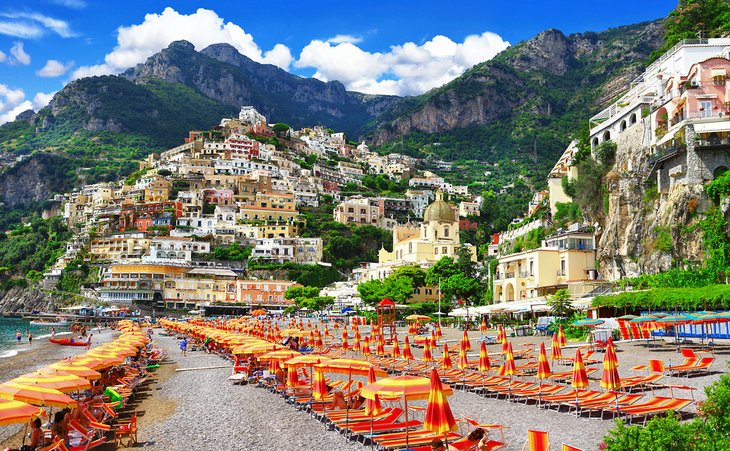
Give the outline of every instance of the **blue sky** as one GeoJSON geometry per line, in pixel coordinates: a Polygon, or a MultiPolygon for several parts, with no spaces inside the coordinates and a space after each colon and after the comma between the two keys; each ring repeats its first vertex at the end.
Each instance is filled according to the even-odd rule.
{"type": "Polygon", "coordinates": [[[341,81],[350,89],[364,92],[406,95],[418,94],[451,80],[476,63],[487,60],[507,46],[529,38],[547,28],[557,28],[566,33],[593,31],[664,17],[676,4],[676,0],[631,1],[615,0],[597,7],[595,2],[570,0],[506,2],[465,0],[455,1],[375,1],[355,2],[328,0],[261,2],[235,1],[184,1],[170,2],[131,0],[113,2],[90,0],[5,0],[0,4],[0,123],[10,120],[21,110],[45,106],[54,93],[71,80],[82,76],[117,73],[140,62],[175,40],[184,38],[192,41],[199,50],[214,42],[229,42],[254,60],[274,64],[298,75],[341,81]]]}

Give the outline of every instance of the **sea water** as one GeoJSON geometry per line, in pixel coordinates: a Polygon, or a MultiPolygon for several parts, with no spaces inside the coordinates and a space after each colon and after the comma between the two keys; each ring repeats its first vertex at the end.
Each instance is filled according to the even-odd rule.
{"type": "MultiPolygon", "coordinates": [[[[0,358],[6,358],[17,354],[19,350],[28,348],[28,331],[32,332],[34,341],[38,339],[51,337],[50,326],[35,325],[31,325],[29,320],[16,318],[6,318],[0,317],[0,358]],[[15,336],[19,330],[22,334],[22,338],[19,345],[15,336]]],[[[57,333],[68,332],[68,326],[54,326],[57,333]]]]}

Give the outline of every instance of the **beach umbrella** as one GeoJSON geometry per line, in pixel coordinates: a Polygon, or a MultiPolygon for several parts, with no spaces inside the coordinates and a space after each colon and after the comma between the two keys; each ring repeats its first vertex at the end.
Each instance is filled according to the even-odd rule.
{"type": "Polygon", "coordinates": [[[38,417],[45,415],[45,409],[22,402],[13,400],[0,399],[0,426],[4,426],[12,424],[27,423],[38,417]]]}
{"type": "Polygon", "coordinates": [[[353,351],[358,352],[362,351],[361,350],[361,335],[359,330],[358,328],[355,332],[353,344],[353,351]]]}
{"type": "Polygon", "coordinates": [[[478,368],[480,372],[487,372],[491,370],[491,364],[488,353],[486,348],[486,344],[483,340],[480,345],[479,364],[479,368],[478,368]]]}
{"type": "Polygon", "coordinates": [[[436,369],[432,367],[430,377],[430,390],[423,424],[423,428],[439,435],[456,430],[457,424],[443,390],[443,386],[436,369]]]}
{"type": "Polygon", "coordinates": [[[574,326],[581,327],[595,327],[599,325],[605,324],[605,320],[599,319],[582,319],[580,320],[575,321],[572,323],[574,326]]]}
{"type": "MultiPolygon", "coordinates": [[[[380,415],[383,411],[382,405],[380,401],[380,396],[377,394],[375,394],[372,400],[366,398],[364,405],[364,413],[370,417],[370,435],[373,436],[373,420],[375,416],[380,415]]],[[[371,450],[375,449],[374,448],[374,440],[371,440],[371,450]]]]}
{"type": "Polygon", "coordinates": [[[279,349],[281,350],[272,351],[262,355],[258,357],[258,361],[282,361],[291,359],[300,355],[302,355],[300,352],[288,349],[279,349]]]}
{"type": "Polygon", "coordinates": [[[539,387],[538,399],[538,403],[542,402],[541,401],[541,388],[544,380],[551,376],[551,371],[546,354],[545,343],[541,341],[540,346],[540,351],[536,376],[536,378],[540,380],[539,387]]]}
{"type": "Polygon", "coordinates": [[[559,347],[563,347],[567,346],[567,342],[562,324],[560,324],[558,330],[557,337],[558,341],[558,345],[559,347]]]}
{"type": "Polygon", "coordinates": [[[552,337],[551,350],[551,360],[556,361],[562,361],[563,359],[561,347],[559,341],[558,335],[554,333],[552,337]]]}
{"type": "MultiPolygon", "coordinates": [[[[361,390],[360,394],[366,399],[374,400],[376,394],[382,398],[403,398],[404,402],[405,422],[408,423],[408,401],[419,400],[427,400],[430,394],[430,380],[427,378],[408,375],[402,375],[382,379],[374,383],[364,386],[361,390]]],[[[444,385],[443,390],[444,396],[449,396],[453,394],[453,390],[448,385],[444,385]]],[[[409,432],[407,428],[405,432],[406,438],[406,448],[409,448],[409,432]]]]}
{"type": "Polygon", "coordinates": [[[322,370],[315,368],[314,372],[313,387],[313,397],[314,399],[323,401],[329,391],[325,380],[324,373],[322,370]]]}
{"type": "Polygon", "coordinates": [[[348,337],[346,329],[344,330],[343,331],[342,338],[341,349],[346,352],[349,348],[348,337]]]}
{"type": "Polygon", "coordinates": [[[505,355],[505,359],[504,363],[500,368],[498,374],[500,376],[509,376],[508,395],[508,399],[511,398],[511,388],[512,376],[517,372],[513,354],[512,343],[507,343],[507,351],[505,355]]]}
{"type": "Polygon", "coordinates": [[[437,324],[435,329],[436,337],[439,339],[443,338],[443,337],[440,325],[437,324]]]}
{"type": "Polygon", "coordinates": [[[411,314],[413,315],[409,315],[404,318],[408,321],[429,321],[432,319],[428,316],[419,314],[411,314]]]}
{"type": "Polygon", "coordinates": [[[457,367],[460,369],[465,371],[468,367],[469,365],[467,357],[466,352],[462,347],[459,352],[459,355],[457,363],[457,367]]]}
{"type": "Polygon", "coordinates": [[[487,332],[487,326],[485,318],[482,318],[482,319],[479,330],[482,335],[487,332]]]}
{"type": "Polygon", "coordinates": [[[400,350],[397,336],[395,336],[393,342],[392,353],[391,353],[393,358],[397,358],[400,359],[401,357],[401,352],[400,350]]]}
{"type": "Polygon", "coordinates": [[[508,340],[505,338],[502,342],[502,347],[501,354],[505,354],[508,352],[509,344],[508,340]]]}
{"type": "Polygon", "coordinates": [[[279,362],[279,360],[272,359],[269,363],[269,370],[271,374],[276,374],[280,369],[281,371],[281,366],[279,362]]]}
{"type": "Polygon", "coordinates": [[[101,373],[94,370],[83,365],[77,364],[70,362],[61,361],[52,364],[48,366],[48,368],[57,370],[61,371],[65,373],[72,374],[77,376],[82,377],[88,380],[97,380],[101,378],[101,373]]]}
{"type": "Polygon", "coordinates": [[[440,362],[439,362],[444,370],[452,368],[452,364],[450,356],[449,357],[449,352],[447,343],[444,343],[443,352],[442,358],[441,358],[440,362]]]}
{"type": "Polygon", "coordinates": [[[407,335],[404,339],[403,350],[403,358],[407,360],[414,360],[414,357],[412,353],[409,341],[409,337],[407,335]]]}
{"type": "Polygon", "coordinates": [[[289,367],[287,371],[287,386],[290,387],[296,387],[300,384],[299,380],[296,367],[289,367]]]}
{"type": "Polygon", "coordinates": [[[431,351],[431,347],[429,341],[430,340],[426,340],[424,344],[424,349],[422,359],[423,362],[433,362],[433,359],[431,351]]]}
{"type": "Polygon", "coordinates": [[[603,371],[600,383],[601,387],[608,391],[612,391],[616,392],[616,409],[618,409],[618,395],[617,391],[621,388],[621,382],[618,370],[618,362],[612,339],[609,337],[603,362],[603,371]]]}
{"type": "Polygon", "coordinates": [[[431,348],[435,349],[437,346],[437,339],[434,331],[432,329],[429,343],[431,347],[431,348]]]}
{"type": "Polygon", "coordinates": [[[371,355],[371,351],[369,345],[369,338],[366,336],[363,342],[363,345],[361,351],[363,355],[363,356],[368,357],[371,355]]]}
{"type": "MultiPolygon", "coordinates": [[[[580,349],[577,348],[572,372],[572,377],[571,386],[576,389],[576,407],[578,403],[578,389],[584,389],[588,387],[589,383],[581,353],[580,349]]],[[[578,413],[578,409],[576,408],[576,416],[578,413]]]]}
{"type": "Polygon", "coordinates": [[[654,322],[658,325],[665,326],[673,326],[675,333],[675,340],[678,352],[680,346],[678,334],[678,326],[684,324],[690,323],[696,320],[697,318],[693,316],[689,315],[672,315],[659,318],[654,322]]]}
{"type": "Polygon", "coordinates": [[[414,322],[410,322],[409,325],[408,334],[411,335],[416,335],[415,323],[414,322]]]}
{"type": "Polygon", "coordinates": [[[473,350],[472,349],[468,334],[466,330],[464,330],[463,337],[460,343],[461,347],[467,351],[473,350]]]}
{"type": "Polygon", "coordinates": [[[53,373],[39,371],[22,375],[10,381],[26,385],[44,387],[58,390],[65,393],[76,391],[91,389],[91,383],[86,379],[70,374],[64,374],[59,372],[53,373]]]}
{"type": "Polygon", "coordinates": [[[382,334],[378,335],[376,350],[376,355],[381,356],[385,355],[384,342],[384,338],[382,334]]]}
{"type": "Polygon", "coordinates": [[[507,340],[505,331],[502,325],[498,325],[498,331],[497,342],[504,345],[507,340]]]}
{"type": "Polygon", "coordinates": [[[69,407],[75,407],[79,404],[73,399],[58,390],[36,386],[31,386],[10,381],[0,384],[0,398],[8,400],[12,400],[19,401],[39,406],[60,407],[60,408],[69,407]]]}

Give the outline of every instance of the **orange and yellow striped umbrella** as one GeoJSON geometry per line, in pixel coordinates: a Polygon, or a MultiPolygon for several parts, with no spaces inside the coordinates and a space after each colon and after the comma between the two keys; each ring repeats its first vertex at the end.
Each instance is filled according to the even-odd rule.
{"type": "Polygon", "coordinates": [[[289,367],[287,373],[287,386],[290,387],[296,387],[301,384],[300,383],[298,376],[298,371],[296,367],[289,367]]]}
{"type": "Polygon", "coordinates": [[[452,368],[452,364],[451,359],[449,355],[449,352],[447,343],[444,343],[443,352],[442,359],[441,357],[440,363],[442,367],[444,370],[452,368]]]}
{"type": "Polygon", "coordinates": [[[414,357],[412,353],[409,341],[409,337],[407,335],[404,340],[403,349],[403,358],[407,360],[414,360],[414,357]]]}
{"type": "Polygon", "coordinates": [[[508,345],[509,343],[506,338],[502,341],[502,348],[501,352],[503,355],[507,353],[508,349],[508,345]]]}
{"type": "Polygon", "coordinates": [[[249,345],[239,346],[233,349],[232,354],[237,355],[251,355],[264,354],[281,349],[281,347],[274,344],[268,343],[262,344],[253,344],[249,345]]]}
{"type": "Polygon", "coordinates": [[[466,330],[464,330],[464,333],[462,339],[460,343],[461,347],[467,351],[469,351],[472,349],[468,334],[466,330]]]}
{"type": "Polygon", "coordinates": [[[429,344],[434,350],[437,346],[437,341],[436,336],[433,330],[431,332],[430,340],[429,344]]]}
{"type": "Polygon", "coordinates": [[[382,333],[378,338],[377,342],[376,351],[376,355],[381,356],[385,355],[385,352],[384,345],[385,347],[384,340],[382,333]]]}
{"type": "Polygon", "coordinates": [[[36,386],[54,389],[65,393],[82,390],[87,390],[91,388],[91,383],[86,379],[71,374],[51,373],[40,371],[22,375],[10,381],[25,385],[36,386]]]}
{"type": "Polygon", "coordinates": [[[486,344],[483,340],[480,345],[479,368],[478,368],[480,372],[487,372],[491,370],[491,364],[488,353],[486,348],[486,344]]]}
{"type": "Polygon", "coordinates": [[[552,373],[549,365],[546,353],[545,344],[544,342],[540,342],[540,351],[536,376],[541,381],[550,377],[552,373]]]}
{"type": "Polygon", "coordinates": [[[372,369],[373,374],[383,377],[387,376],[387,372],[379,368],[372,363],[367,361],[354,359],[334,359],[314,365],[315,370],[317,370],[341,374],[347,374],[350,376],[362,376],[369,375],[372,369]]]}
{"type": "Polygon", "coordinates": [[[505,331],[502,325],[499,325],[498,328],[497,342],[504,345],[507,340],[505,331]]]}
{"type": "Polygon", "coordinates": [[[572,372],[572,379],[571,386],[576,389],[585,388],[589,387],[589,383],[582,356],[580,349],[577,349],[572,372]]]}
{"type": "Polygon", "coordinates": [[[37,386],[30,386],[10,381],[0,384],[0,398],[10,400],[18,401],[40,406],[58,407],[62,408],[67,407],[75,407],[79,404],[73,399],[59,391],[54,389],[37,386]]]}
{"type": "Polygon", "coordinates": [[[443,337],[440,325],[436,325],[436,337],[439,339],[443,338],[443,337]]]}
{"type": "Polygon", "coordinates": [[[345,351],[346,351],[349,349],[349,345],[347,336],[346,331],[343,331],[343,337],[341,345],[341,349],[345,351]]]}
{"type": "Polygon", "coordinates": [[[400,350],[397,336],[395,336],[393,342],[392,353],[391,353],[393,358],[401,358],[401,352],[400,350]]]}
{"type": "Polygon", "coordinates": [[[314,373],[313,388],[313,398],[317,400],[323,400],[328,393],[328,388],[325,379],[323,371],[315,368],[314,373]]]}
{"type": "Polygon", "coordinates": [[[558,336],[555,332],[552,337],[551,350],[551,360],[556,361],[554,360],[562,361],[563,357],[561,348],[558,336]]]}
{"type": "Polygon", "coordinates": [[[3,399],[4,400],[0,400],[0,426],[21,423],[26,423],[38,417],[45,415],[45,410],[39,407],[33,406],[23,402],[3,399]]]}
{"type": "Polygon", "coordinates": [[[600,386],[607,390],[618,390],[621,386],[621,380],[618,371],[618,363],[612,339],[609,338],[603,362],[603,371],[600,386]]]}
{"type": "Polygon", "coordinates": [[[487,330],[486,320],[484,319],[482,319],[480,326],[480,333],[485,334],[487,330]]]}
{"type": "Polygon", "coordinates": [[[284,361],[284,365],[289,368],[296,367],[312,366],[316,364],[331,360],[329,357],[322,356],[318,355],[304,354],[306,355],[300,355],[288,360],[284,361]]]}
{"type": "Polygon", "coordinates": [[[424,349],[422,358],[423,362],[433,362],[433,359],[431,351],[431,347],[429,341],[430,340],[426,340],[424,344],[424,349]]]}
{"type": "Polygon", "coordinates": [[[457,367],[462,370],[466,370],[469,366],[468,360],[467,357],[466,352],[462,347],[459,352],[459,357],[457,363],[457,367]]]}
{"type": "Polygon", "coordinates": [[[355,331],[354,339],[353,344],[352,350],[356,352],[360,352],[361,350],[361,335],[359,329],[355,331]]]}
{"type": "Polygon", "coordinates": [[[271,374],[274,374],[281,370],[281,366],[279,362],[279,360],[271,360],[269,363],[269,370],[271,374]]]}
{"type": "Polygon", "coordinates": [[[300,352],[288,349],[279,349],[281,350],[272,351],[258,357],[258,360],[263,361],[282,361],[291,359],[298,356],[302,355],[300,352]]]}
{"type": "Polygon", "coordinates": [[[567,346],[567,341],[564,332],[562,323],[560,326],[559,324],[558,335],[558,342],[561,348],[567,346]]]}
{"type": "Polygon", "coordinates": [[[512,344],[508,342],[507,347],[507,351],[505,355],[505,361],[503,365],[499,369],[498,375],[503,376],[511,376],[517,373],[513,353],[512,344]]]}
{"type": "Polygon", "coordinates": [[[75,364],[72,362],[68,362],[60,361],[62,362],[57,362],[48,366],[48,368],[57,370],[61,371],[65,373],[72,374],[77,376],[82,377],[88,380],[97,380],[101,378],[101,373],[98,372],[90,368],[80,364],[75,364]]]}
{"type": "Polygon", "coordinates": [[[408,335],[416,335],[415,322],[410,322],[409,325],[408,335]]]}
{"type": "Polygon", "coordinates": [[[363,342],[363,345],[361,351],[363,355],[363,356],[368,357],[371,355],[371,352],[369,344],[370,342],[368,337],[366,336],[363,342]]]}
{"type": "Polygon", "coordinates": [[[432,367],[430,378],[430,389],[423,426],[423,428],[432,432],[435,434],[440,435],[447,432],[456,430],[457,424],[443,390],[443,386],[436,369],[432,367]]]}

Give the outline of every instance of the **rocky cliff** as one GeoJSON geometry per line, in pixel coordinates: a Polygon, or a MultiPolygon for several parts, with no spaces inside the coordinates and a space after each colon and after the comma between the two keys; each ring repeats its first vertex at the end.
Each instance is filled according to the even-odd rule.
{"type": "Polygon", "coordinates": [[[399,97],[366,95],[347,91],[340,82],[334,81],[325,83],[318,80],[299,77],[272,65],[260,64],[241,54],[229,44],[215,44],[197,52],[192,44],[186,41],[177,41],[151,57],[145,62],[125,72],[122,77],[141,85],[152,79],[181,84],[223,104],[237,108],[243,105],[253,105],[273,122],[285,122],[295,127],[301,127],[321,124],[355,135],[364,124],[395,103],[399,97]]]}
{"type": "Polygon", "coordinates": [[[6,291],[0,291],[0,313],[7,314],[18,314],[37,310],[43,312],[51,312],[56,310],[57,306],[62,304],[60,299],[49,295],[41,290],[29,288],[26,289],[16,288],[6,291]]]}

